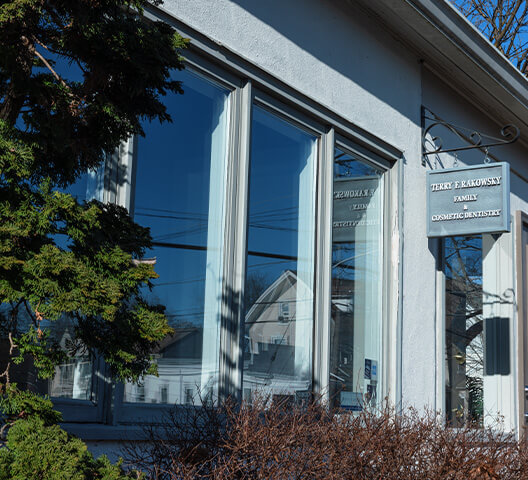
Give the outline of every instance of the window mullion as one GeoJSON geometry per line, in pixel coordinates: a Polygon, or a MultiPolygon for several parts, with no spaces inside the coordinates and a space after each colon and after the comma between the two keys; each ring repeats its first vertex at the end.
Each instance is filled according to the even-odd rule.
{"type": "Polygon", "coordinates": [[[317,223],[318,227],[316,241],[316,250],[318,254],[316,258],[315,301],[314,363],[314,391],[320,395],[323,401],[328,401],[329,389],[328,381],[329,377],[329,355],[331,306],[330,302],[331,294],[331,234],[333,174],[334,145],[335,141],[334,129],[330,129],[326,134],[322,135],[318,172],[317,223]]]}
{"type": "Polygon", "coordinates": [[[242,333],[244,317],[243,304],[243,292],[245,279],[247,227],[249,160],[252,89],[252,84],[248,81],[245,85],[235,91],[232,121],[233,126],[230,137],[230,160],[228,164],[228,181],[227,188],[228,196],[226,222],[224,275],[225,279],[222,308],[220,375],[220,399],[240,398],[242,379],[242,333]]]}

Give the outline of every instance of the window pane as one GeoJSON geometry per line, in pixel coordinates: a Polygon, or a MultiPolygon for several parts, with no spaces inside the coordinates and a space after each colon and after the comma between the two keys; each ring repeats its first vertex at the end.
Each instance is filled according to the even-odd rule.
{"type": "MultiPolygon", "coordinates": [[[[48,380],[42,380],[38,378],[36,370],[29,358],[21,364],[12,366],[13,373],[11,377],[20,387],[48,395],[55,398],[66,398],[96,401],[96,393],[93,387],[93,360],[86,351],[77,349],[75,355],[68,358],[56,368],[55,376],[48,380]]],[[[95,199],[102,201],[103,194],[104,172],[104,165],[97,169],[84,174],[73,184],[63,190],[81,202],[95,199]]],[[[44,321],[41,326],[51,330],[50,341],[58,343],[65,351],[70,351],[74,336],[75,321],[65,316],[54,322],[44,321]]],[[[19,332],[25,332],[33,322],[25,308],[21,305],[17,310],[18,326],[19,332]]],[[[9,347],[6,340],[0,339],[0,366],[7,361],[9,347]]],[[[54,239],[59,247],[65,249],[69,248],[68,236],[56,235],[54,239]]],[[[12,315],[11,305],[3,304],[0,308],[0,315],[12,315]]],[[[5,337],[7,332],[0,332],[0,337],[5,337]]]]}
{"type": "Polygon", "coordinates": [[[252,393],[256,391],[275,400],[292,400],[303,398],[310,392],[312,375],[311,367],[312,351],[315,212],[314,206],[315,184],[316,138],[259,107],[255,107],[252,124],[247,272],[245,290],[245,323],[243,387],[245,400],[250,400],[252,393]]]}
{"type": "Polygon", "coordinates": [[[382,217],[383,195],[382,172],[336,148],[334,162],[332,269],[330,371],[330,398],[334,406],[357,411],[361,411],[365,404],[374,404],[379,395],[378,384],[380,377],[382,317],[382,217]]]}
{"type": "MultiPolygon", "coordinates": [[[[70,398],[74,399],[91,400],[95,401],[96,393],[93,388],[93,360],[87,352],[81,349],[73,356],[68,357],[67,360],[56,368],[55,376],[50,380],[46,382],[40,382],[40,392],[47,394],[52,397],[70,398]]],[[[51,338],[58,343],[65,351],[71,351],[71,343],[74,337],[74,322],[66,316],[48,325],[52,331],[51,338]]]]}
{"type": "Polygon", "coordinates": [[[446,307],[445,315],[446,333],[446,408],[447,420],[453,426],[460,426],[469,421],[482,424],[484,413],[483,381],[484,377],[484,346],[482,268],[482,237],[460,237],[446,237],[444,244],[445,291],[446,307]]]}
{"type": "Polygon", "coordinates": [[[135,199],[135,221],[151,228],[154,246],[147,256],[156,258],[155,270],[159,275],[149,296],[151,302],[165,305],[170,324],[174,329],[174,334],[164,340],[155,353],[160,377],[147,376],[140,385],[126,384],[125,389],[125,402],[195,404],[206,397],[216,395],[218,377],[220,308],[221,303],[224,201],[224,192],[228,127],[228,91],[189,71],[178,73],[178,79],[183,80],[184,95],[167,97],[165,102],[174,122],[161,125],[157,122],[145,125],[145,138],[139,138],[135,199]]]}

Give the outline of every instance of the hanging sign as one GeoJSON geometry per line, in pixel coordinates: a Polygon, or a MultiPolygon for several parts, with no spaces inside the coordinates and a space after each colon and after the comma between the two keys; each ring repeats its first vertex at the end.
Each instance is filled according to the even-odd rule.
{"type": "Polygon", "coordinates": [[[428,171],[426,180],[427,190],[427,237],[438,237],[487,233],[497,233],[510,231],[510,173],[509,164],[505,162],[468,167],[428,171]]]}
{"type": "Polygon", "coordinates": [[[333,243],[340,243],[353,242],[361,235],[365,235],[367,230],[379,228],[380,223],[379,218],[377,200],[379,196],[377,192],[380,180],[376,177],[357,177],[355,178],[342,178],[334,180],[333,204],[333,220],[332,224],[333,234],[333,243]]]}

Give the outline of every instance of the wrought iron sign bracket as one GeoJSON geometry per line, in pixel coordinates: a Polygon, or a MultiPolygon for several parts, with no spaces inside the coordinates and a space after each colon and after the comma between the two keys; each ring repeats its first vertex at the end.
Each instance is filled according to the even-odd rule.
{"type": "Polygon", "coordinates": [[[422,106],[422,165],[426,166],[426,160],[428,156],[442,153],[457,152],[466,150],[479,149],[487,154],[487,150],[491,147],[500,146],[514,143],[520,136],[520,131],[518,127],[513,124],[506,124],[500,131],[501,137],[496,137],[468,128],[455,125],[441,119],[424,106],[422,106]],[[433,136],[431,132],[437,127],[443,127],[453,134],[461,140],[469,144],[459,147],[443,149],[442,138],[439,136],[433,136]],[[431,144],[435,147],[431,150],[427,147],[431,144]],[[432,122],[425,127],[426,120],[432,122]]]}

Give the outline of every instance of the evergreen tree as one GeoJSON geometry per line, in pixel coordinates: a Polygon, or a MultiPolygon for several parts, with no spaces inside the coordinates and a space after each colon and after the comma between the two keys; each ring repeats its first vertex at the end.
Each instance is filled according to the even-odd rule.
{"type": "Polygon", "coordinates": [[[0,410],[5,424],[34,410],[49,410],[50,404],[17,389],[10,374],[13,363],[31,361],[41,378],[50,378],[66,354],[50,333],[50,325],[67,317],[74,324],[74,337],[70,343],[70,354],[80,349],[102,356],[117,379],[134,381],[156,370],[149,355],[156,343],[171,331],[162,306],[148,304],[141,291],[156,275],[153,265],[140,261],[151,241],[149,230],[134,223],[125,208],[95,201],[80,202],[63,191],[84,173],[96,168],[130,135],[142,135],[141,120],[171,121],[160,98],[168,92],[182,93],[181,84],[171,78],[171,70],[184,68],[180,54],[187,42],[165,23],[145,19],[144,8],[160,1],[131,0],[11,0],[0,2],[0,326],[1,348],[10,350],[0,368],[0,410]]]}

